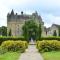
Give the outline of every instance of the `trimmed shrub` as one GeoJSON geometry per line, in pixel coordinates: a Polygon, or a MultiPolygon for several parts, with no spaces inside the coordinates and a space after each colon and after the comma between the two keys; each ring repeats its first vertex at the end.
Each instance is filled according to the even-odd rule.
{"type": "Polygon", "coordinates": [[[11,37],[13,36],[9,37],[11,36],[5,37],[7,36],[1,36],[0,39],[0,46],[3,41],[14,40],[14,41],[19,40],[26,41],[23,36],[19,37],[11,37]]]}
{"type": "Polygon", "coordinates": [[[7,49],[5,49],[0,46],[0,55],[6,53],[7,51],[7,49]]]}
{"type": "Polygon", "coordinates": [[[7,51],[17,51],[24,52],[27,47],[28,47],[28,43],[25,41],[12,41],[14,40],[10,41],[11,40],[2,42],[1,47],[5,49],[7,49],[7,51]]]}
{"type": "Polygon", "coordinates": [[[54,40],[44,40],[42,41],[37,41],[37,44],[36,45],[39,51],[42,52],[55,51],[59,51],[60,49],[60,41],[54,40]]]}
{"type": "MultiPolygon", "coordinates": [[[[53,36],[51,37],[42,37],[41,36],[40,41],[45,40],[59,40],[60,42],[60,37],[53,36]]],[[[39,40],[38,39],[38,41],[39,41],[39,40]]]]}

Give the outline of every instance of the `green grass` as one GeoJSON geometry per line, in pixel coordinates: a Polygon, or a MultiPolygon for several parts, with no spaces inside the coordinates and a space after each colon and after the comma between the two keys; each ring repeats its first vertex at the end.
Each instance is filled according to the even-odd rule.
{"type": "Polygon", "coordinates": [[[0,55],[0,60],[18,60],[18,59],[20,55],[20,53],[14,52],[7,52],[7,53],[0,55]]]}
{"type": "Polygon", "coordinates": [[[60,52],[46,52],[42,54],[44,59],[45,60],[60,60],[60,52]]]}

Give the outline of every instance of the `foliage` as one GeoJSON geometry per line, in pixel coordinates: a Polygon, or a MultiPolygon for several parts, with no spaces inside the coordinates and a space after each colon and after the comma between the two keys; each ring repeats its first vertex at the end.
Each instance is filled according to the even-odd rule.
{"type": "Polygon", "coordinates": [[[0,29],[0,36],[2,34],[1,30],[1,26],[0,29]]]}
{"type": "Polygon", "coordinates": [[[26,41],[27,39],[28,41],[28,29],[27,31],[28,28],[26,22],[25,23],[23,27],[22,26],[23,31],[23,35],[26,41]]]}
{"type": "MultiPolygon", "coordinates": [[[[24,36],[17,37],[15,36],[6,36],[8,37],[4,36],[0,36],[0,46],[2,42],[5,41],[12,40],[16,41],[20,40],[23,41],[27,41],[24,37],[24,36]]],[[[44,40],[59,40],[60,42],[60,37],[41,37],[39,41],[44,40]]],[[[38,38],[38,35],[37,36],[38,38]]]]}
{"type": "Polygon", "coordinates": [[[57,36],[56,30],[54,30],[53,36],[57,36]]]}
{"type": "Polygon", "coordinates": [[[0,36],[0,46],[2,42],[5,41],[12,40],[17,41],[15,40],[19,41],[18,40],[26,41],[23,36],[18,37],[14,37],[13,35],[13,37],[11,36],[5,37],[7,36],[0,36]]]}
{"type": "MultiPolygon", "coordinates": [[[[41,37],[40,40],[59,40],[60,42],[60,37],[52,36],[50,37],[41,37]]],[[[38,41],[39,41],[39,40],[38,39],[38,41]]]]}
{"type": "Polygon", "coordinates": [[[11,30],[10,28],[8,36],[11,36],[11,30]]]}
{"type": "Polygon", "coordinates": [[[39,39],[40,41],[42,31],[41,28],[41,24],[39,24],[39,28],[38,33],[39,39]]]}
{"type": "Polygon", "coordinates": [[[59,37],[60,35],[60,27],[58,28],[59,32],[59,37]]]}
{"type": "Polygon", "coordinates": [[[5,49],[0,46],[0,55],[6,53],[7,51],[7,49],[5,49]]]}
{"type": "Polygon", "coordinates": [[[3,26],[1,27],[0,28],[0,34],[3,36],[7,36],[7,27],[3,26]]]}
{"type": "MultiPolygon", "coordinates": [[[[30,40],[32,37],[35,41],[37,39],[39,30],[38,26],[34,20],[28,20],[30,21],[26,21],[22,29],[23,29],[23,36],[24,36],[26,40],[30,40]]],[[[40,30],[40,32],[41,32],[41,31],[40,30]]]]}
{"type": "Polygon", "coordinates": [[[60,41],[54,40],[44,40],[42,41],[37,41],[37,47],[40,52],[43,51],[41,52],[53,51],[59,51],[60,49],[60,41]]]}
{"type": "Polygon", "coordinates": [[[12,41],[14,40],[10,41],[11,40],[2,42],[1,47],[3,48],[8,50],[6,51],[17,51],[24,52],[25,50],[28,46],[28,45],[26,41],[12,41]]]}

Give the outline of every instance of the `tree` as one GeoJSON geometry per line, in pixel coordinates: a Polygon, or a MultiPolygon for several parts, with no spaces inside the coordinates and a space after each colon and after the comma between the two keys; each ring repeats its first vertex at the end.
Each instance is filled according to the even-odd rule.
{"type": "Polygon", "coordinates": [[[1,28],[1,35],[3,36],[7,36],[7,27],[3,26],[1,28]]]}
{"type": "Polygon", "coordinates": [[[2,31],[0,26],[0,35],[2,35],[2,31]]]}
{"type": "Polygon", "coordinates": [[[25,39],[30,40],[32,37],[35,41],[37,39],[38,33],[37,35],[38,31],[38,26],[34,20],[28,20],[30,21],[26,21],[25,24],[24,23],[22,30],[23,28],[23,34],[25,38],[25,39]]]}
{"type": "Polygon", "coordinates": [[[8,35],[11,36],[11,30],[10,28],[9,33],[8,35]]]}
{"type": "Polygon", "coordinates": [[[60,26],[58,30],[59,32],[59,37],[60,35],[60,26]]]}
{"type": "Polygon", "coordinates": [[[57,36],[56,30],[54,30],[53,36],[57,36]]]}
{"type": "Polygon", "coordinates": [[[39,24],[39,28],[38,33],[39,39],[40,41],[42,31],[41,28],[41,24],[39,24]]]}
{"type": "Polygon", "coordinates": [[[23,35],[26,41],[27,39],[28,41],[28,28],[26,22],[25,23],[23,27],[22,26],[23,31],[23,35]]]}

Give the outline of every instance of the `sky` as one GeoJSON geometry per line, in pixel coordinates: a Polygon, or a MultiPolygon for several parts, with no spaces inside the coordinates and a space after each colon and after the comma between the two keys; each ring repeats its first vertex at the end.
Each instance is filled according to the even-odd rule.
{"type": "Polygon", "coordinates": [[[53,24],[59,24],[60,26],[60,0],[1,0],[0,3],[0,26],[7,26],[7,13],[9,12],[10,13],[13,8],[14,12],[20,14],[21,10],[22,11],[27,14],[31,14],[36,11],[37,11],[40,16],[41,16],[44,23],[44,26],[49,27],[53,24]]]}

